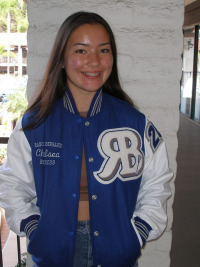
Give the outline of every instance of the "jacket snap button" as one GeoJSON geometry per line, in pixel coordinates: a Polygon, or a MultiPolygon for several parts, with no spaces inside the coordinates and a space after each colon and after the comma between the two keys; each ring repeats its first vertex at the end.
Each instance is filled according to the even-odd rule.
{"type": "Polygon", "coordinates": [[[99,232],[97,231],[95,231],[94,234],[94,236],[99,236],[99,232]]]}
{"type": "Polygon", "coordinates": [[[89,162],[93,162],[94,160],[91,156],[89,159],[89,162]]]}
{"type": "Polygon", "coordinates": [[[89,120],[88,122],[87,120],[85,123],[85,126],[89,126],[90,124],[89,120]]]}
{"type": "Polygon", "coordinates": [[[77,117],[77,122],[80,123],[82,122],[80,121],[82,121],[80,117],[78,119],[77,117]]]}
{"type": "Polygon", "coordinates": [[[78,155],[74,155],[74,159],[77,160],[79,159],[79,156],[78,155]]]}
{"type": "Polygon", "coordinates": [[[96,200],[97,199],[97,195],[92,195],[92,200],[96,200]]]}

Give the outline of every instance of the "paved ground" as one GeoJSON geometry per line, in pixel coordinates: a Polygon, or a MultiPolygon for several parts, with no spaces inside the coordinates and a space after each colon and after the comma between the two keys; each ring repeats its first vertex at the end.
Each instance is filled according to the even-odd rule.
{"type": "Polygon", "coordinates": [[[177,171],[177,175],[175,183],[175,196],[173,208],[174,220],[172,230],[172,238],[171,261],[171,267],[200,267],[200,124],[197,124],[191,120],[181,115],[180,122],[180,128],[178,134],[179,146],[177,156],[177,162],[178,166],[177,171]]]}
{"type": "MultiPolygon", "coordinates": [[[[18,263],[17,250],[17,239],[16,234],[14,234],[11,230],[10,233],[9,238],[6,244],[4,249],[3,250],[3,267],[16,267],[14,266],[18,263]]],[[[21,246],[21,253],[24,253],[26,250],[26,239],[24,238],[20,238],[21,246]]]]}

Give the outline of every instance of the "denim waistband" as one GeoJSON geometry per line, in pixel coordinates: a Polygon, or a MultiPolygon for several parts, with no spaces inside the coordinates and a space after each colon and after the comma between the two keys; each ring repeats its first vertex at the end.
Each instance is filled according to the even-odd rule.
{"type": "Polygon", "coordinates": [[[77,224],[77,231],[79,232],[86,233],[90,233],[90,221],[78,221],[77,224]]]}

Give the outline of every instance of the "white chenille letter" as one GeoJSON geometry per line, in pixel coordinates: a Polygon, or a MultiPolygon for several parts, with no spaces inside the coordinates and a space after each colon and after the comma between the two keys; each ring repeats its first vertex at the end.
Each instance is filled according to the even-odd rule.
{"type": "Polygon", "coordinates": [[[98,149],[104,160],[99,171],[93,173],[97,180],[102,183],[110,183],[116,179],[117,177],[123,181],[126,181],[136,179],[140,177],[144,166],[144,156],[142,150],[142,140],[138,132],[130,128],[118,128],[104,131],[99,137],[98,142],[98,149]]]}

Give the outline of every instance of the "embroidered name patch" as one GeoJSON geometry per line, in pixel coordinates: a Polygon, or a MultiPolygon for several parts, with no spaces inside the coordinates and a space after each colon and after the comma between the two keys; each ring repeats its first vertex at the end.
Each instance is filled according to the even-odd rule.
{"type": "Polygon", "coordinates": [[[34,143],[35,148],[36,148],[35,152],[35,156],[38,158],[40,158],[39,163],[41,165],[55,165],[56,163],[56,159],[60,158],[60,149],[62,149],[62,143],[52,142],[38,142],[34,143]]]}
{"type": "Polygon", "coordinates": [[[98,172],[94,172],[95,177],[100,183],[107,184],[113,182],[117,178],[123,181],[127,181],[137,179],[141,176],[144,166],[144,155],[142,149],[142,141],[141,137],[138,132],[133,129],[129,128],[118,128],[114,129],[106,130],[99,136],[97,145],[100,153],[104,160],[98,172]]]}

